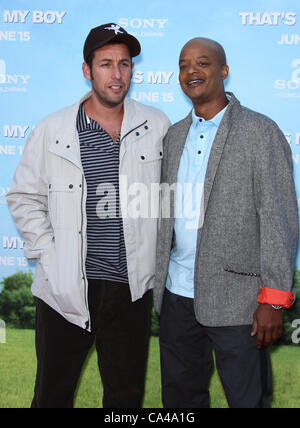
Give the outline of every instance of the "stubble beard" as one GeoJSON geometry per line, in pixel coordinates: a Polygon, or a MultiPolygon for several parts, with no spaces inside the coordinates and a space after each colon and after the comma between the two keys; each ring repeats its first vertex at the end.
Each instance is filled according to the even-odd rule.
{"type": "Polygon", "coordinates": [[[91,77],[92,89],[98,100],[102,105],[109,108],[113,108],[118,106],[124,103],[124,101],[130,89],[130,83],[128,86],[127,90],[122,94],[121,94],[119,99],[114,99],[114,100],[110,98],[102,91],[101,92],[95,87],[94,82],[94,77],[91,69],[91,77]]]}
{"type": "Polygon", "coordinates": [[[112,99],[108,96],[102,92],[98,91],[95,87],[93,87],[93,91],[95,94],[98,100],[102,105],[106,107],[113,108],[123,104],[124,101],[129,90],[129,89],[123,93],[120,97],[116,99],[112,99]]]}

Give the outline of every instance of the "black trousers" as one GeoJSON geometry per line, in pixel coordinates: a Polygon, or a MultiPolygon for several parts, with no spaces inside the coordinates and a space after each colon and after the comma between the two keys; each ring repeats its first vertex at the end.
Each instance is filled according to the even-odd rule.
{"type": "Polygon", "coordinates": [[[213,355],[212,351],[214,347],[217,368],[226,396],[230,408],[269,408],[272,391],[272,372],[270,356],[267,349],[257,350],[256,345],[256,338],[251,337],[251,326],[215,328],[208,328],[201,325],[196,320],[194,310],[194,300],[173,294],[166,289],[162,308],[160,324],[160,339],[162,378],[162,395],[164,407],[169,408],[210,408],[209,384],[214,367],[213,355]]]}
{"type": "Polygon", "coordinates": [[[146,368],[147,362],[152,302],[152,291],[148,291],[142,299],[132,303],[129,285],[99,280],[89,280],[89,307],[91,316],[92,332],[87,334],[80,328],[70,323],[42,301],[37,299],[36,327],[37,373],[34,398],[32,404],[32,408],[72,408],[77,385],[83,365],[92,346],[96,343],[98,362],[104,390],[103,407],[110,408],[141,408],[143,399],[146,368]]]}

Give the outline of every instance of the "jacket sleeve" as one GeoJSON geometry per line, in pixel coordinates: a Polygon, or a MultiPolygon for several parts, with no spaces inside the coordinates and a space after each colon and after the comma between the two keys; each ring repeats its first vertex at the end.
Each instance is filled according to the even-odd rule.
{"type": "Polygon", "coordinates": [[[49,219],[48,208],[48,185],[46,177],[46,160],[44,142],[44,134],[43,129],[37,127],[28,138],[24,150],[22,158],[17,168],[9,191],[6,198],[9,207],[17,228],[24,240],[24,250],[25,256],[29,259],[39,259],[44,251],[49,247],[53,238],[53,230],[49,219]]]}
{"type": "Polygon", "coordinates": [[[255,157],[254,187],[255,189],[257,210],[260,222],[261,268],[262,286],[258,299],[258,303],[264,303],[278,305],[288,308],[292,305],[294,298],[292,291],[295,263],[295,259],[298,242],[298,210],[295,186],[293,178],[293,165],[291,151],[286,139],[275,123],[271,122],[263,128],[259,129],[260,133],[259,141],[256,146],[255,157]]]}

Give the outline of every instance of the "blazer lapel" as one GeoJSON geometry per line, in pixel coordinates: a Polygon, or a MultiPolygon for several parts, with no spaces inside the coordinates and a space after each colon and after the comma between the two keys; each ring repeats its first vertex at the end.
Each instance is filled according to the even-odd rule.
{"type": "Polygon", "coordinates": [[[229,93],[231,99],[222,121],[219,128],[212,147],[208,164],[204,186],[204,215],[205,215],[207,208],[214,181],[217,171],[227,139],[229,133],[236,113],[236,110],[240,105],[239,101],[235,98],[233,94],[229,93]]]}
{"type": "Polygon", "coordinates": [[[192,111],[185,120],[183,120],[180,125],[177,129],[177,133],[175,137],[171,143],[171,148],[169,152],[168,161],[169,168],[168,169],[168,181],[170,184],[177,183],[178,172],[183,151],[186,141],[192,122],[192,111]]]}

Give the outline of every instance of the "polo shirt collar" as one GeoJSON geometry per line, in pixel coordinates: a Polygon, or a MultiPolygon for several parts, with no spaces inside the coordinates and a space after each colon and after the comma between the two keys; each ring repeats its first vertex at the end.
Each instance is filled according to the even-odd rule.
{"type": "Polygon", "coordinates": [[[225,112],[228,106],[228,105],[215,116],[211,119],[207,121],[203,118],[196,115],[195,109],[192,110],[192,125],[193,127],[197,127],[200,124],[211,124],[215,125],[217,128],[219,127],[225,112]]]}
{"type": "Polygon", "coordinates": [[[78,132],[83,132],[86,130],[103,130],[103,128],[96,121],[89,118],[86,113],[84,107],[84,103],[82,103],[79,108],[78,114],[77,125],[78,132]]]}

